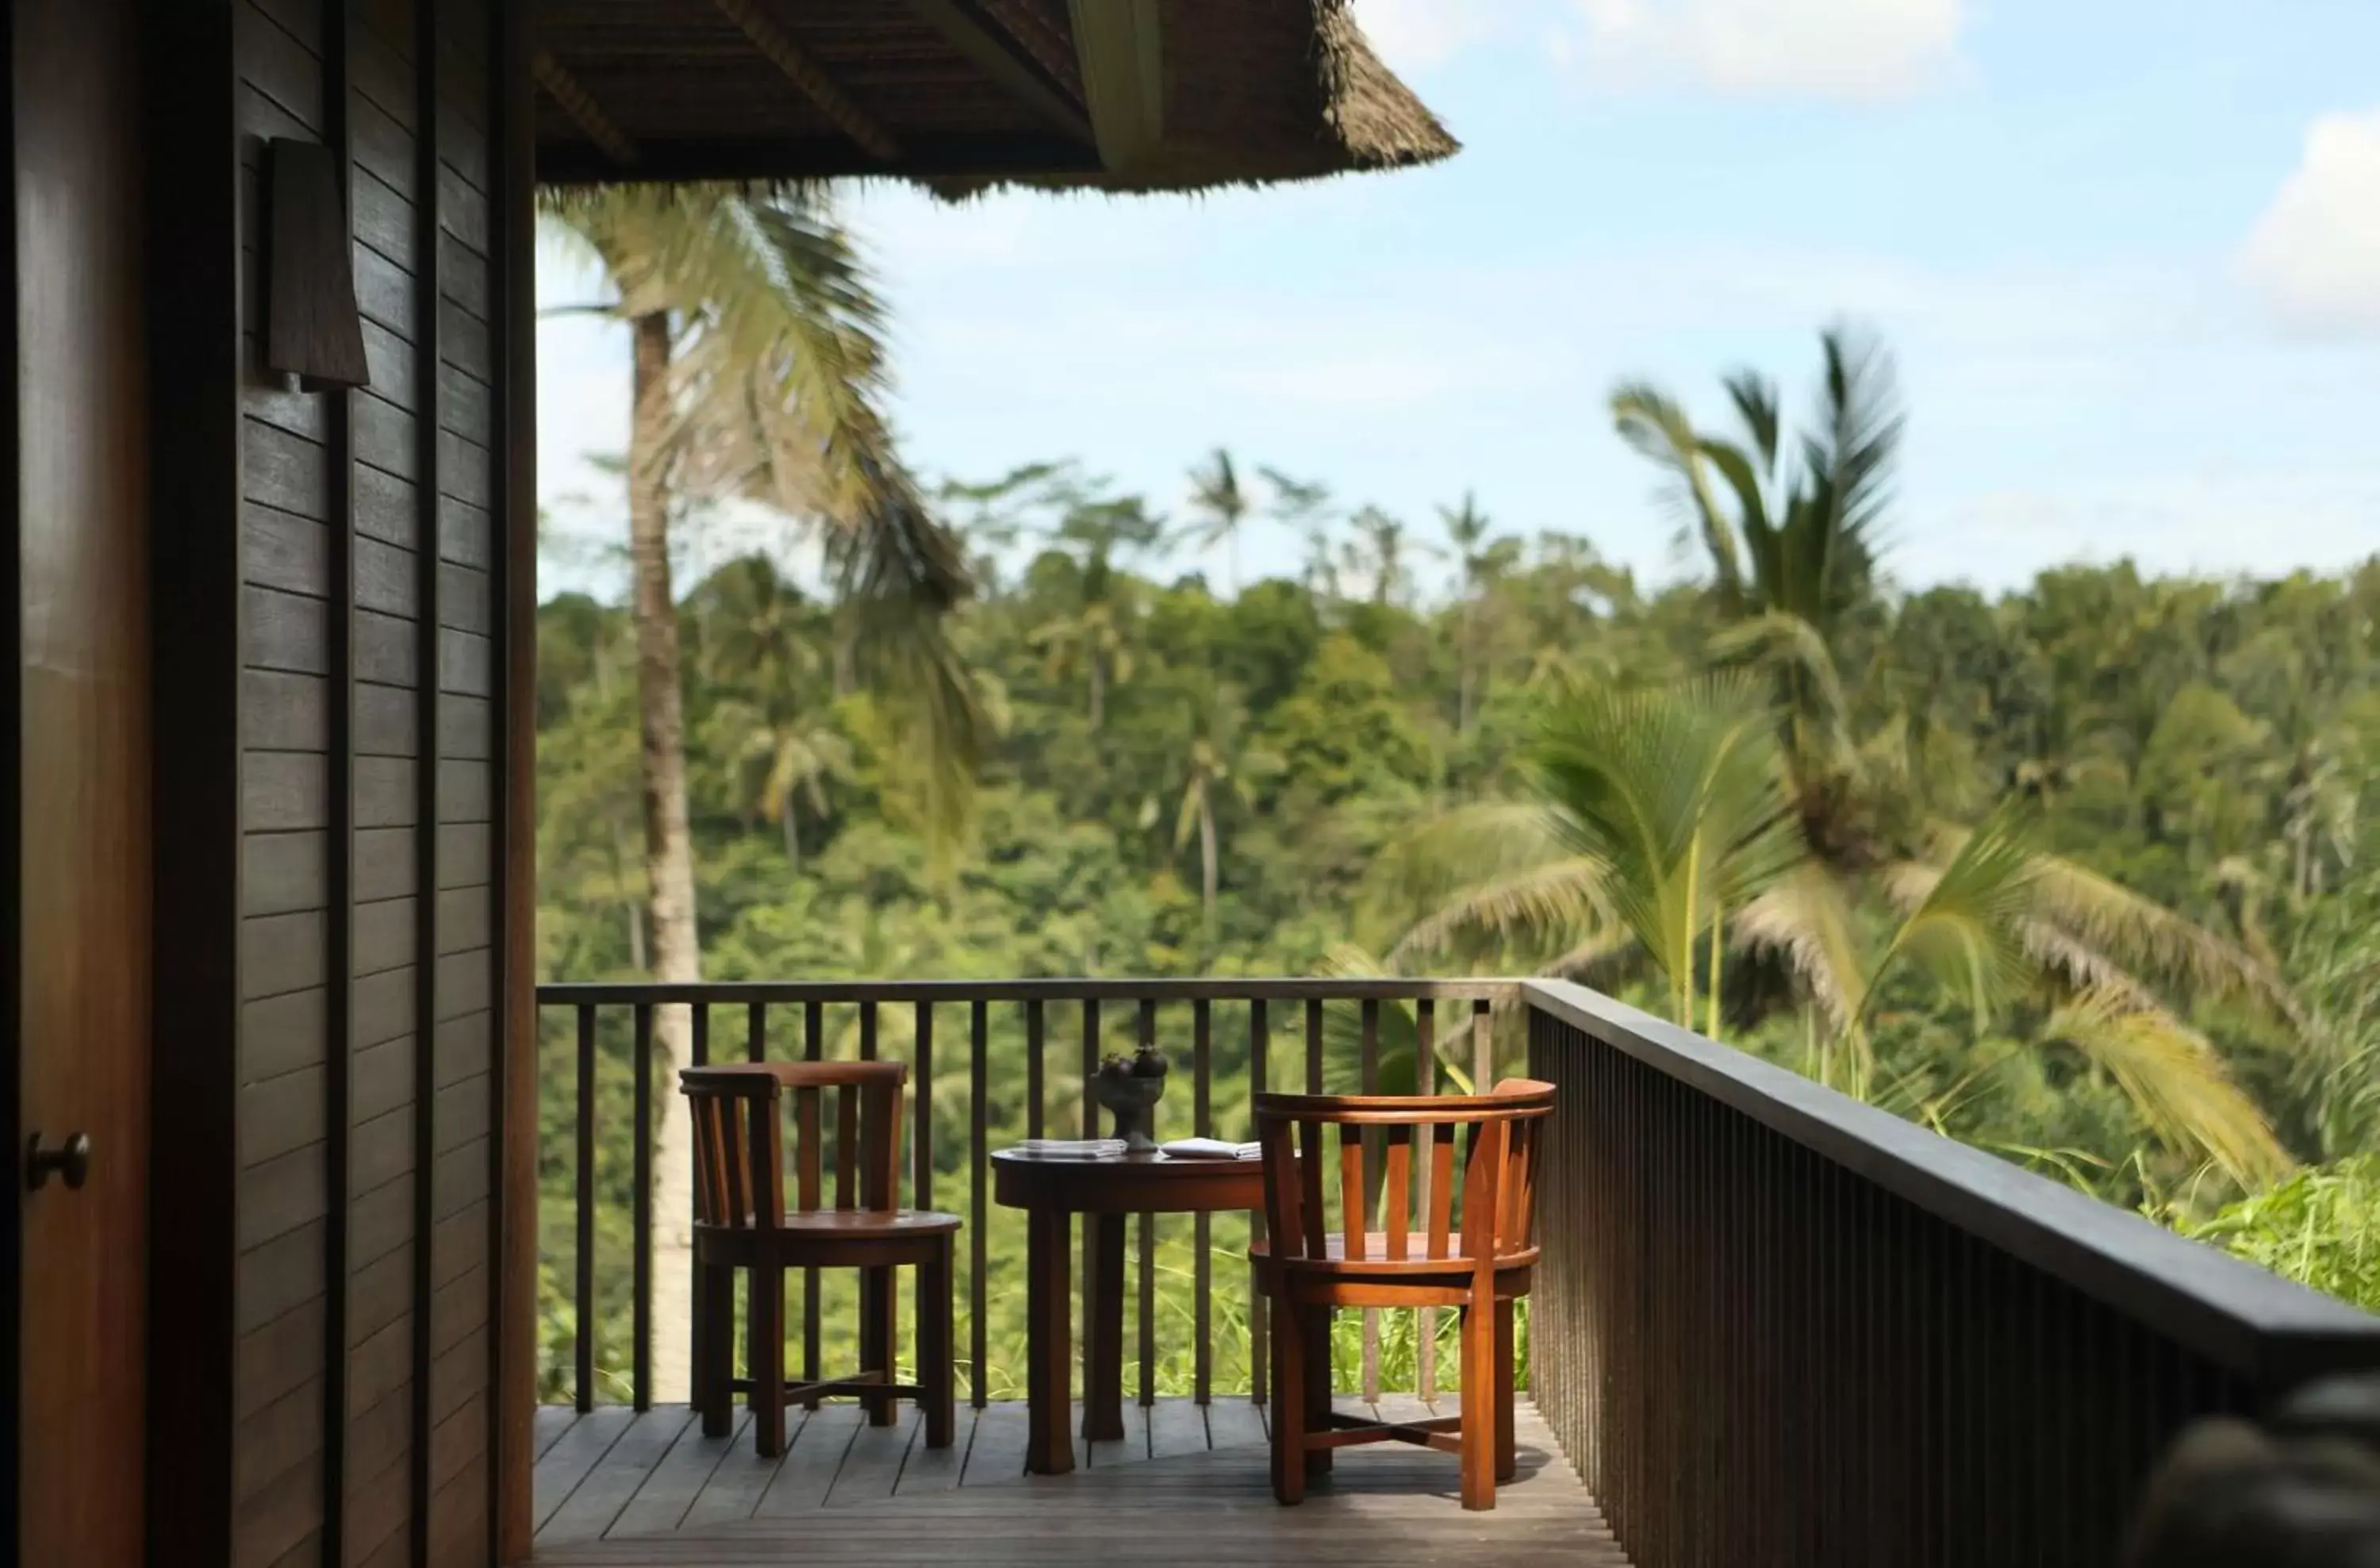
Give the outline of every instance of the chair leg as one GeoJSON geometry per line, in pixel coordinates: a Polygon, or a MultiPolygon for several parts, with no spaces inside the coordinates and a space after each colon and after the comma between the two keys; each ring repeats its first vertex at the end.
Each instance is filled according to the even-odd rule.
{"type": "MultiPolygon", "coordinates": [[[[860,1356],[863,1371],[876,1374],[886,1386],[896,1382],[895,1326],[895,1298],[893,1270],[888,1267],[872,1267],[860,1270],[860,1356]]],[[[863,1392],[859,1399],[868,1413],[868,1425],[888,1428],[895,1422],[894,1397],[888,1392],[863,1392]]]]}
{"type": "MultiPolygon", "coordinates": [[[[1331,1350],[1331,1331],[1334,1314],[1330,1307],[1307,1304],[1300,1314],[1305,1343],[1303,1361],[1306,1395],[1306,1428],[1313,1432],[1330,1431],[1333,1395],[1331,1350]]],[[[1335,1454],[1328,1448],[1310,1451],[1305,1456],[1305,1469],[1309,1477],[1332,1472],[1335,1454]]]]}
{"type": "Polygon", "coordinates": [[[924,1406],[926,1445],[929,1450],[951,1447],[955,1428],[953,1323],[953,1248],[949,1236],[941,1237],[930,1261],[920,1265],[922,1289],[918,1327],[920,1401],[924,1406]]]}
{"type": "Polygon", "coordinates": [[[751,1388],[748,1395],[757,1451],[763,1458],[782,1455],[785,1449],[784,1347],[784,1288],[783,1269],[766,1258],[749,1270],[749,1306],[747,1315],[751,1388]]]}
{"type": "Polygon", "coordinates": [[[1492,1302],[1475,1302],[1463,1310],[1461,1344],[1463,1412],[1460,1436],[1461,1502],[1464,1510],[1480,1511],[1495,1507],[1495,1392],[1494,1315],[1492,1302]]]}
{"type": "Polygon", "coordinates": [[[1512,1479],[1517,1472],[1517,1454],[1513,1418],[1515,1392],[1514,1302],[1509,1299],[1498,1301],[1495,1311],[1495,1477],[1500,1482],[1512,1479]]]}
{"type": "Polygon", "coordinates": [[[1305,1445],[1307,1392],[1305,1369],[1305,1342],[1297,1312],[1283,1295],[1275,1294],[1269,1304],[1270,1340],[1274,1361],[1273,1403],[1271,1425],[1271,1477],[1277,1501],[1287,1506],[1302,1502],[1305,1494],[1306,1474],[1305,1445]]]}
{"type": "Polygon", "coordinates": [[[699,1275],[704,1286],[702,1305],[703,1322],[695,1392],[701,1415],[703,1436],[712,1438],[729,1436],[733,1424],[731,1386],[735,1351],[735,1271],[734,1268],[702,1265],[699,1275]]]}

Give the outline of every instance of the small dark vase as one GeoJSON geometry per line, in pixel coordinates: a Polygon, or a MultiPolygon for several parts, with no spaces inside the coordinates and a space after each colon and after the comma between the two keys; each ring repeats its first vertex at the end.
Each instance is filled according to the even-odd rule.
{"type": "Polygon", "coordinates": [[[1113,1136],[1123,1140],[1128,1152],[1150,1152],[1159,1147],[1151,1135],[1154,1106],[1161,1097],[1166,1080],[1161,1074],[1150,1076],[1101,1073],[1094,1080],[1095,1100],[1113,1115],[1113,1136]]]}

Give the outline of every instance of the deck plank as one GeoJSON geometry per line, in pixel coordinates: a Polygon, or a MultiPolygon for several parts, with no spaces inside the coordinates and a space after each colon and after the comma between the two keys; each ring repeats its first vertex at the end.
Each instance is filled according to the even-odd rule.
{"type": "Polygon", "coordinates": [[[740,1411],[728,1437],[705,1438],[699,1419],[687,1421],[672,1447],[653,1469],[606,1534],[613,1538],[674,1533],[723,1460],[747,1438],[748,1415],[740,1411]]]}
{"type": "MultiPolygon", "coordinates": [[[[750,1521],[782,1465],[782,1457],[765,1457],[756,1452],[747,1412],[738,1442],[722,1459],[681,1525],[681,1530],[696,1531],[750,1521]]],[[[787,1410],[789,1452],[798,1444],[807,1417],[798,1407],[787,1410]]]]}
{"type": "Polygon", "coordinates": [[[822,1404],[804,1420],[798,1440],[791,1442],[778,1469],[760,1498],[753,1513],[756,1519],[781,1518],[806,1514],[820,1507],[829,1494],[851,1441],[863,1424],[863,1413],[856,1404],[831,1403],[822,1404]]]}
{"type": "Polygon", "coordinates": [[[922,1429],[912,1444],[895,1487],[895,1496],[905,1498],[923,1493],[952,1490],[959,1486],[970,1444],[977,1413],[963,1404],[956,1412],[953,1443],[940,1451],[927,1447],[922,1429]]]}
{"type": "Polygon", "coordinates": [[[1162,1459],[1182,1454],[1203,1453],[1208,1448],[1208,1432],[1204,1410],[1194,1402],[1175,1399],[1160,1401],[1148,1411],[1148,1453],[1152,1459],[1162,1459]]]}
{"type": "Polygon", "coordinates": [[[1029,1428],[1026,1408],[1021,1402],[1000,1402],[988,1404],[978,1416],[962,1475],[962,1487],[1016,1482],[1023,1478],[1029,1428]]]}
{"type": "Polygon", "coordinates": [[[535,1464],[532,1480],[533,1506],[538,1528],[542,1529],[632,1423],[636,1412],[626,1405],[605,1405],[577,1416],[535,1464]]]}
{"type": "MultiPolygon", "coordinates": [[[[747,1431],[722,1453],[676,1533],[628,1538],[626,1528],[676,1492],[704,1446],[678,1429],[656,1448],[639,1422],[594,1465],[567,1514],[589,1513],[624,1476],[638,1488],[608,1540],[540,1536],[537,1568],[738,1568],[797,1561],[807,1568],[941,1568],[957,1560],[1005,1568],[1100,1568],[1122,1560],[1140,1568],[1187,1568],[1217,1562],[1391,1568],[1490,1560],[1506,1568],[1626,1568],[1627,1560],[1540,1417],[1524,1403],[1514,1413],[1522,1467],[1488,1514],[1464,1513],[1458,1502],[1459,1468],[1450,1456],[1395,1443],[1346,1450],[1297,1510],[1272,1506],[1261,1424],[1246,1400],[1224,1398],[1204,1412],[1209,1435],[1230,1440],[1214,1451],[1100,1465],[1055,1478],[1021,1476],[1026,1416],[1021,1404],[993,1405],[961,1426],[964,1487],[911,1489],[898,1483],[879,1501],[835,1501],[844,1484],[879,1486],[889,1438],[916,1431],[914,1413],[894,1429],[864,1428],[856,1407],[828,1405],[805,1424],[775,1476],[751,1455],[747,1431]]],[[[1196,1405],[1160,1402],[1145,1428],[1152,1441],[1184,1441],[1201,1424],[1196,1405]]],[[[1390,1419],[1423,1413],[1418,1400],[1388,1396],[1379,1404],[1390,1419]]],[[[574,1439],[582,1452],[601,1435],[577,1433],[582,1420],[565,1432],[550,1454],[574,1439]]]]}
{"type": "Polygon", "coordinates": [[[1210,1448],[1216,1450],[1242,1447],[1262,1447],[1269,1441],[1268,1433],[1260,1408],[1243,1395],[1236,1394],[1216,1398],[1207,1411],[1210,1448]]]}
{"type": "Polygon", "coordinates": [[[1076,1429],[1078,1464],[1093,1467],[1116,1465],[1135,1461],[1146,1461],[1149,1453],[1145,1410],[1135,1404],[1126,1403],[1123,1412],[1124,1437],[1121,1440],[1087,1440],[1080,1437],[1079,1417],[1076,1429]]]}
{"type": "Polygon", "coordinates": [[[637,1416],[548,1523],[542,1536],[557,1543],[601,1539],[691,1420],[691,1412],[682,1405],[652,1408],[637,1416]]]}
{"type": "Polygon", "coordinates": [[[915,1406],[904,1404],[896,1407],[893,1424],[883,1428],[862,1423],[851,1440],[824,1500],[825,1507],[841,1508],[887,1501],[892,1499],[902,1470],[922,1425],[915,1406]]]}
{"type": "Polygon", "coordinates": [[[542,1405],[536,1411],[533,1428],[533,1451],[535,1458],[541,1459],[553,1445],[577,1420],[577,1414],[572,1405],[542,1405]]]}

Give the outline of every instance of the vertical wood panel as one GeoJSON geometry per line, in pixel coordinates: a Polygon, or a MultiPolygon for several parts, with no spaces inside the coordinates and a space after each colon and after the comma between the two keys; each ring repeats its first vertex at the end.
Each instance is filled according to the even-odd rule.
{"type": "MultiPolygon", "coordinates": [[[[420,764],[414,771],[418,867],[415,987],[417,1045],[413,1116],[415,1133],[411,1410],[409,1487],[412,1559],[416,1568],[431,1568],[439,1535],[432,1513],[433,1355],[431,1307],[436,1282],[431,1150],[435,1147],[437,1066],[433,1027],[439,1015],[437,890],[443,885],[437,863],[440,820],[434,757],[439,726],[438,583],[434,512],[443,472],[436,419],[416,418],[412,480],[419,507],[414,529],[419,629],[410,677],[415,692],[420,764]]],[[[428,397],[437,383],[441,255],[437,214],[439,188],[436,138],[439,66],[437,10],[431,0],[415,0],[412,34],[415,144],[412,304],[410,311],[417,398],[428,397]]]]}
{"type": "Polygon", "coordinates": [[[151,232],[176,235],[177,244],[149,249],[152,302],[150,471],[175,476],[152,499],[154,881],[159,928],[176,935],[156,947],[156,992],[175,1001],[157,1016],[153,1062],[148,1453],[151,1561],[169,1567],[225,1562],[233,1543],[236,1275],[236,1172],[241,1013],[238,981],[243,734],[239,664],[241,370],[237,81],[230,6],[152,7],[145,16],[151,232]]]}

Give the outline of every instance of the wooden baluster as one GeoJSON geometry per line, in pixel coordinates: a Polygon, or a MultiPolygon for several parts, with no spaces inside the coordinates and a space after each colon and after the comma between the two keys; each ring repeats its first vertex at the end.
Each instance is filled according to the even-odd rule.
{"type": "Polygon", "coordinates": [[[650,1409],[651,1390],[652,1180],[653,1109],[651,1100],[653,1049],[653,1009],[650,1003],[634,1007],[632,1192],[632,1403],[638,1411],[650,1409]]]}
{"type": "MultiPolygon", "coordinates": [[[[1363,1095],[1377,1095],[1379,1091],[1379,1041],[1380,1003],[1368,997],[1361,1003],[1359,1083],[1363,1095]]],[[[1381,1394],[1379,1309],[1366,1307],[1361,1315],[1361,1388],[1366,1400],[1377,1405],[1381,1394]]],[[[1370,1198],[1380,1173],[1381,1129],[1367,1125],[1361,1132],[1362,1161],[1361,1182],[1365,1199],[1363,1230],[1368,1234],[1371,1222],[1370,1198]]]]}
{"type": "MultiPolygon", "coordinates": [[[[1194,1216],[1194,1310],[1195,1316],[1194,1400],[1202,1406],[1210,1403],[1212,1362],[1211,1324],[1211,1216],[1203,1210],[1194,1216]]],[[[1211,1114],[1211,1005],[1202,997],[1193,1003],[1193,1136],[1213,1136],[1211,1114]]]]}
{"type": "MultiPolygon", "coordinates": [[[[750,1405],[759,1452],[765,1456],[782,1453],[784,1446],[784,1295],[782,1270],[765,1267],[748,1271],[750,1405]]],[[[774,1092],[755,1092],[745,1097],[746,1117],[737,1119],[748,1130],[740,1135],[737,1167],[742,1173],[751,1222],[757,1226],[774,1226],[783,1222],[782,1162],[778,1118],[782,1111],[774,1092]]]]}
{"type": "Polygon", "coordinates": [[[767,1005],[761,1002],[747,1004],[747,1057],[752,1064],[767,1061],[767,1005]]]}
{"type": "Polygon", "coordinates": [[[929,1210],[932,1206],[932,1090],[933,1003],[929,1000],[915,1003],[915,1060],[912,1065],[914,1117],[910,1208],[929,1210]]]}
{"type": "Polygon", "coordinates": [[[1046,1016],[1043,999],[1037,997],[1026,1000],[1025,1006],[1027,1084],[1026,1100],[1026,1136],[1038,1140],[1044,1136],[1046,1016]]]}
{"type": "MultiPolygon", "coordinates": [[[[933,1153],[932,1149],[933,1003],[922,999],[915,1003],[914,1081],[911,1188],[910,1208],[922,1211],[932,1208],[933,1153]]],[[[921,1266],[913,1270],[914,1331],[918,1353],[915,1359],[920,1382],[925,1381],[927,1327],[938,1321],[947,1304],[934,1300],[935,1270],[921,1266]]],[[[946,1297],[951,1285],[946,1278],[940,1286],[946,1297]]],[[[888,1379],[893,1357],[888,1346],[888,1379]]]]}
{"type": "Polygon", "coordinates": [[[576,1212],[577,1236],[575,1370],[577,1408],[583,1413],[592,1410],[594,1389],[593,1355],[596,1317],[594,1282],[594,1246],[596,1013],[590,1004],[577,1008],[577,1092],[576,1212]]]}
{"type": "Polygon", "coordinates": [[[1474,1000],[1472,1016],[1473,1057],[1473,1093],[1486,1095],[1492,1087],[1494,1069],[1492,1001],[1483,997],[1474,1000]]]}
{"type": "MultiPolygon", "coordinates": [[[[822,1331],[821,1276],[818,1268],[806,1266],[803,1276],[803,1381],[820,1381],[822,1331]]],[[[822,1060],[824,1041],[824,1015],[822,1002],[808,1001],[804,1009],[804,1059],[814,1063],[822,1060]]],[[[809,1131],[814,1148],[822,1130],[815,1124],[809,1131]]],[[[817,1207],[816,1175],[814,1171],[811,1207],[817,1207]]]]}
{"type": "Polygon", "coordinates": [[[859,1034],[858,1055],[860,1061],[873,1061],[878,1059],[879,1051],[878,1037],[879,1013],[877,1001],[872,998],[864,999],[859,1004],[859,1034]]]}
{"type": "MultiPolygon", "coordinates": [[[[694,1265],[690,1282],[689,1366],[687,1386],[700,1399],[713,1314],[710,1307],[709,1270],[694,1265]]],[[[693,1137],[698,1177],[690,1197],[696,1210],[693,1218],[699,1222],[702,1198],[700,1128],[692,1124],[696,1109],[676,1082],[662,1086],[667,1114],[677,1114],[681,1106],[685,1107],[693,1137]]],[[[690,1064],[698,1068],[710,1064],[709,1004],[698,1003],[691,1005],[690,1064]]]]}
{"type": "Polygon", "coordinates": [[[1307,999],[1305,1009],[1305,1093],[1316,1095],[1324,1093],[1324,1003],[1319,997],[1307,999]]]}
{"type": "Polygon", "coordinates": [[[978,1410],[985,1408],[988,1399],[985,1372],[988,1343],[988,1315],[986,1310],[988,1209],[988,1112],[989,1003],[978,997],[970,1003],[970,1215],[969,1234],[970,1255],[970,1404],[978,1410]]]}
{"type": "MultiPolygon", "coordinates": [[[[1153,1214],[1145,1211],[1137,1217],[1137,1268],[1138,1271],[1137,1343],[1139,1359],[1138,1403],[1145,1408],[1155,1404],[1155,1331],[1156,1310],[1155,1270],[1155,1225],[1153,1214]]],[[[1156,1046],[1156,999],[1144,997],[1139,1003],[1137,1045],[1146,1050],[1156,1046]]]]}
{"type": "MultiPolygon", "coordinates": [[[[1437,1093],[1436,1021],[1434,998],[1419,998],[1416,1006],[1415,1093],[1426,1098],[1437,1093]]],[[[1417,1394],[1427,1403],[1437,1397],[1437,1337],[1439,1319],[1438,1308],[1424,1307],[1416,1313],[1417,1363],[1417,1394]]],[[[1433,1188],[1433,1167],[1428,1149],[1424,1149],[1417,1175],[1416,1212],[1426,1220],[1431,1209],[1433,1188]]]]}
{"type": "MultiPolygon", "coordinates": [[[[1269,1336],[1266,1327],[1266,1307],[1251,1268],[1249,1289],[1251,1401],[1261,1407],[1267,1401],[1269,1336]]],[[[1267,1088],[1269,1030],[1266,1003],[1260,996],[1249,1002],[1249,1066],[1251,1102],[1267,1088]]],[[[1264,1241],[1269,1234],[1267,1214],[1260,1212],[1251,1218],[1252,1237],[1264,1241]]],[[[1283,1233],[1286,1238],[1295,1233],[1283,1233]]]]}

